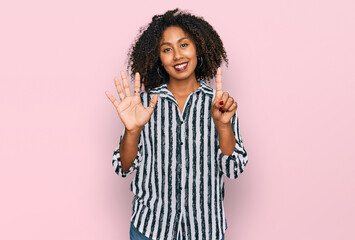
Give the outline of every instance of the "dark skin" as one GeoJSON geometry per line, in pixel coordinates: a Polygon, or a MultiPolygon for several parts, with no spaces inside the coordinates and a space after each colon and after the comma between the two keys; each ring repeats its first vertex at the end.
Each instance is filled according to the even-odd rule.
{"type": "Polygon", "coordinates": [[[160,47],[159,56],[163,66],[169,75],[169,81],[167,86],[170,91],[174,96],[178,103],[179,108],[181,113],[182,112],[186,101],[188,96],[200,86],[196,79],[195,73],[195,69],[197,64],[196,47],[192,39],[179,27],[175,26],[172,26],[167,28],[164,32],[160,41],[160,47]],[[187,63],[187,68],[183,71],[177,71],[173,66],[180,63],[187,63]]]}
{"type": "MultiPolygon", "coordinates": [[[[177,101],[181,113],[183,110],[187,97],[199,87],[194,71],[197,63],[196,48],[193,42],[183,30],[176,26],[165,29],[160,43],[168,43],[161,45],[160,53],[160,59],[165,69],[169,74],[169,82],[167,86],[177,101]],[[184,62],[188,62],[187,68],[183,71],[176,71],[173,66],[184,62]]],[[[123,171],[127,171],[131,167],[138,152],[137,148],[140,134],[144,126],[149,120],[154,110],[159,96],[156,93],[152,98],[150,104],[154,106],[145,108],[142,103],[140,98],[140,94],[135,92],[132,97],[126,74],[121,70],[122,81],[124,92],[117,78],[114,79],[117,91],[121,100],[120,104],[107,90],[105,93],[115,107],[120,117],[126,128],[126,130],[120,145],[120,152],[123,171]]],[[[234,133],[232,129],[231,120],[237,109],[237,104],[232,97],[229,96],[228,92],[223,92],[222,87],[222,77],[221,68],[217,68],[216,83],[216,94],[211,107],[211,114],[219,136],[219,143],[222,153],[226,155],[232,154],[236,143],[234,133]]],[[[135,91],[140,91],[140,75],[136,72],[134,87],[135,91]]]]}
{"type": "Polygon", "coordinates": [[[129,59],[127,69],[127,71],[131,70],[131,78],[134,79],[134,73],[139,72],[141,76],[141,82],[147,92],[152,89],[161,85],[169,82],[171,75],[162,64],[160,56],[161,40],[164,32],[168,27],[177,26],[183,29],[194,42],[196,47],[199,58],[198,65],[194,70],[196,78],[208,82],[215,77],[217,69],[224,61],[228,67],[228,61],[226,52],[224,48],[223,43],[218,34],[211,25],[202,18],[180,10],[175,8],[174,10],[168,11],[162,15],[156,15],[152,18],[152,22],[147,25],[145,30],[138,35],[137,39],[132,45],[128,55],[129,59]]]}

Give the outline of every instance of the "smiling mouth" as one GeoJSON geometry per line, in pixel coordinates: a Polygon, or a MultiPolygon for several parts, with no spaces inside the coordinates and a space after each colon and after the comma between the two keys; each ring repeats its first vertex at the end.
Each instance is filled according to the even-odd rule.
{"type": "Polygon", "coordinates": [[[181,64],[175,65],[173,66],[175,70],[179,71],[183,71],[187,68],[188,64],[188,62],[186,62],[181,64]]]}

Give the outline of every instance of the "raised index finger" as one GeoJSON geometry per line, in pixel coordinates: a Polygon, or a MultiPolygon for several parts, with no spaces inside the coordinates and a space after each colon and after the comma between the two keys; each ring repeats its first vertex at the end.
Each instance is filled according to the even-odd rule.
{"type": "Polygon", "coordinates": [[[218,99],[221,99],[222,97],[223,92],[222,89],[222,71],[220,66],[217,70],[216,81],[216,95],[218,99]]]}

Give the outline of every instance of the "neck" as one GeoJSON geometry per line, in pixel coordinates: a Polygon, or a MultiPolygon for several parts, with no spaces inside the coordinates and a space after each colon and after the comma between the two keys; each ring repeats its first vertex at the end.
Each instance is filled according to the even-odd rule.
{"type": "Polygon", "coordinates": [[[192,78],[184,80],[169,79],[167,86],[170,92],[174,94],[174,96],[179,97],[184,97],[188,96],[192,92],[196,90],[200,87],[200,85],[197,81],[196,78],[192,78]]]}

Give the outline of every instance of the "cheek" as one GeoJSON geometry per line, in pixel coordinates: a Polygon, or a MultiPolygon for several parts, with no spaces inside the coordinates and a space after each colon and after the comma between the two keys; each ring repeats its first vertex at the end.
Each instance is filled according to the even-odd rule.
{"type": "Polygon", "coordinates": [[[197,58],[196,54],[191,54],[190,57],[191,61],[195,66],[197,63],[197,58]]]}
{"type": "Polygon", "coordinates": [[[197,57],[196,50],[194,49],[190,49],[192,50],[189,50],[187,54],[188,54],[189,58],[194,61],[197,61],[197,57]]]}
{"type": "Polygon", "coordinates": [[[190,57],[194,57],[195,56],[196,58],[197,54],[196,56],[196,50],[194,49],[189,49],[188,54],[190,57]]]}
{"type": "Polygon", "coordinates": [[[166,60],[166,58],[161,55],[160,56],[160,60],[163,66],[164,64],[165,66],[166,60]]]}
{"type": "Polygon", "coordinates": [[[162,63],[162,65],[166,65],[169,64],[170,60],[171,62],[171,57],[170,55],[172,54],[160,54],[160,59],[162,63]]]}

